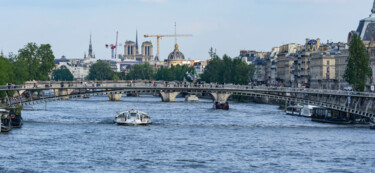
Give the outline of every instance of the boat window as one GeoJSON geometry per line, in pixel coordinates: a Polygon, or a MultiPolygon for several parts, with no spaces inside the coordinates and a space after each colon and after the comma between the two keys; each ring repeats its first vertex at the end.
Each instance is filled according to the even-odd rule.
{"type": "Polygon", "coordinates": [[[136,117],[137,115],[137,113],[130,113],[131,118],[132,117],[136,117]]]}
{"type": "Polygon", "coordinates": [[[329,109],[327,112],[327,117],[331,117],[332,115],[331,116],[331,111],[329,109]]]}

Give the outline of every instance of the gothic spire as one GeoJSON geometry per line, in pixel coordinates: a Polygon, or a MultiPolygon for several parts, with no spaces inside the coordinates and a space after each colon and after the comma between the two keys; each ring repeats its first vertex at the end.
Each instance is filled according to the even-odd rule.
{"type": "Polygon", "coordinates": [[[91,34],[90,32],[90,41],[89,46],[88,55],[89,57],[93,57],[92,43],[91,34]]]}

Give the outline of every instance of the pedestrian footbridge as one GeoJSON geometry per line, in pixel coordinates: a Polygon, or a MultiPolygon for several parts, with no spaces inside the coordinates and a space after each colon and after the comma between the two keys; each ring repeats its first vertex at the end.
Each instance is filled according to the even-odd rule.
{"type": "Polygon", "coordinates": [[[168,82],[156,82],[158,83],[145,82],[114,81],[96,82],[91,81],[87,82],[54,82],[46,81],[36,83],[28,82],[24,85],[20,86],[1,86],[0,91],[6,92],[7,98],[3,101],[8,105],[27,105],[67,99],[72,98],[92,96],[103,95],[107,95],[111,101],[116,101],[120,100],[123,94],[132,95],[152,94],[160,96],[163,102],[174,102],[177,95],[181,93],[200,95],[210,95],[214,101],[225,102],[231,95],[258,97],[268,100],[270,99],[283,100],[289,102],[299,102],[333,109],[356,114],[368,117],[374,117],[375,113],[375,93],[316,89],[309,89],[266,87],[255,87],[240,85],[216,85],[210,84],[196,85],[168,82]],[[51,94],[35,95],[36,91],[44,91],[52,91],[50,92],[43,92],[51,94]]]}

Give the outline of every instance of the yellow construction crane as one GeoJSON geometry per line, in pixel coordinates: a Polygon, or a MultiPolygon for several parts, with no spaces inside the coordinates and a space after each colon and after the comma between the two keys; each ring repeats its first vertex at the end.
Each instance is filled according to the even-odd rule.
{"type": "Polygon", "coordinates": [[[176,35],[144,35],[145,38],[152,37],[156,37],[157,39],[157,57],[160,58],[159,53],[159,46],[160,40],[158,40],[164,37],[190,37],[194,35],[188,34],[181,34],[183,35],[179,34],[180,35],[174,34],[176,35]]]}

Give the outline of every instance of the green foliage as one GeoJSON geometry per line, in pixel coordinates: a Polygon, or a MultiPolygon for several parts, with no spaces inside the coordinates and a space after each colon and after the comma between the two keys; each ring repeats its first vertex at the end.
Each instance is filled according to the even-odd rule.
{"type": "MultiPolygon", "coordinates": [[[[0,85],[4,85],[7,83],[22,84],[26,81],[31,80],[47,80],[50,73],[54,67],[54,56],[50,44],[43,44],[39,46],[34,43],[28,43],[25,47],[19,50],[19,55],[10,54],[8,59],[0,56],[0,85]]],[[[0,98],[4,98],[5,94],[4,92],[0,92],[0,98]]],[[[13,95],[13,92],[9,92],[9,95],[13,95]]]]}
{"type": "Polygon", "coordinates": [[[26,62],[19,59],[15,56],[11,58],[10,57],[10,62],[12,67],[13,73],[13,77],[12,81],[17,84],[22,84],[26,81],[28,80],[28,76],[29,76],[28,70],[26,62]]]}
{"type": "Polygon", "coordinates": [[[12,82],[13,74],[13,70],[9,61],[5,58],[0,56],[0,85],[4,85],[9,82],[12,82]]]}
{"type": "Polygon", "coordinates": [[[153,77],[153,70],[152,66],[148,63],[147,62],[143,64],[138,64],[134,65],[133,69],[127,73],[126,78],[128,80],[134,80],[138,79],[147,80],[151,80],[153,77]]]}
{"type": "Polygon", "coordinates": [[[115,80],[125,80],[126,79],[125,72],[115,72],[115,80]]]}
{"type": "Polygon", "coordinates": [[[19,115],[21,115],[21,112],[23,108],[23,105],[21,105],[17,104],[16,110],[16,114],[19,115]]]}
{"type": "Polygon", "coordinates": [[[53,77],[55,81],[73,81],[74,79],[74,77],[72,73],[67,69],[57,69],[59,70],[54,70],[53,73],[53,77]]]}
{"type": "Polygon", "coordinates": [[[370,60],[369,56],[366,51],[366,48],[361,39],[359,35],[355,34],[354,34],[351,43],[350,41],[350,46],[349,50],[350,54],[348,59],[347,62],[347,68],[344,75],[344,78],[348,83],[353,85],[353,89],[357,91],[364,91],[367,80],[371,77],[372,73],[370,66],[370,60]]]}
{"type": "MultiPolygon", "coordinates": [[[[8,59],[5,58],[0,56],[0,85],[4,85],[8,83],[12,82],[13,75],[13,71],[11,66],[8,60],[8,59]]],[[[5,92],[0,92],[0,98],[4,98],[6,96],[5,92]]]]}
{"type": "Polygon", "coordinates": [[[109,64],[103,61],[99,61],[101,60],[98,61],[90,67],[89,74],[87,77],[88,80],[111,80],[118,79],[117,75],[115,73],[111,68],[109,64]]]}
{"type": "Polygon", "coordinates": [[[48,44],[43,44],[39,46],[34,43],[28,43],[25,47],[19,50],[19,54],[13,61],[19,65],[21,66],[14,68],[18,70],[21,68],[25,69],[20,71],[18,75],[20,77],[27,80],[47,80],[48,78],[48,74],[52,71],[55,66],[54,61],[55,57],[54,56],[50,45],[48,44]]]}
{"type": "Polygon", "coordinates": [[[168,69],[164,68],[159,69],[155,75],[154,77],[156,80],[175,81],[184,81],[185,79],[189,81],[191,81],[192,80],[188,77],[187,73],[189,73],[193,75],[196,73],[194,68],[185,65],[181,66],[179,65],[175,65],[177,66],[172,66],[172,67],[168,69]]]}
{"type": "Polygon", "coordinates": [[[213,57],[207,66],[204,72],[201,76],[201,80],[208,82],[228,83],[241,84],[246,85],[250,81],[252,76],[253,76],[255,69],[253,65],[248,65],[239,58],[237,58],[233,59],[226,55],[224,55],[222,59],[217,56],[216,54],[212,54],[213,57]]]}
{"type": "Polygon", "coordinates": [[[40,62],[38,70],[39,77],[38,80],[48,80],[48,74],[52,71],[55,66],[54,62],[55,56],[54,58],[53,52],[51,48],[51,45],[47,44],[41,44],[37,51],[37,53],[38,61],[40,62]]]}

